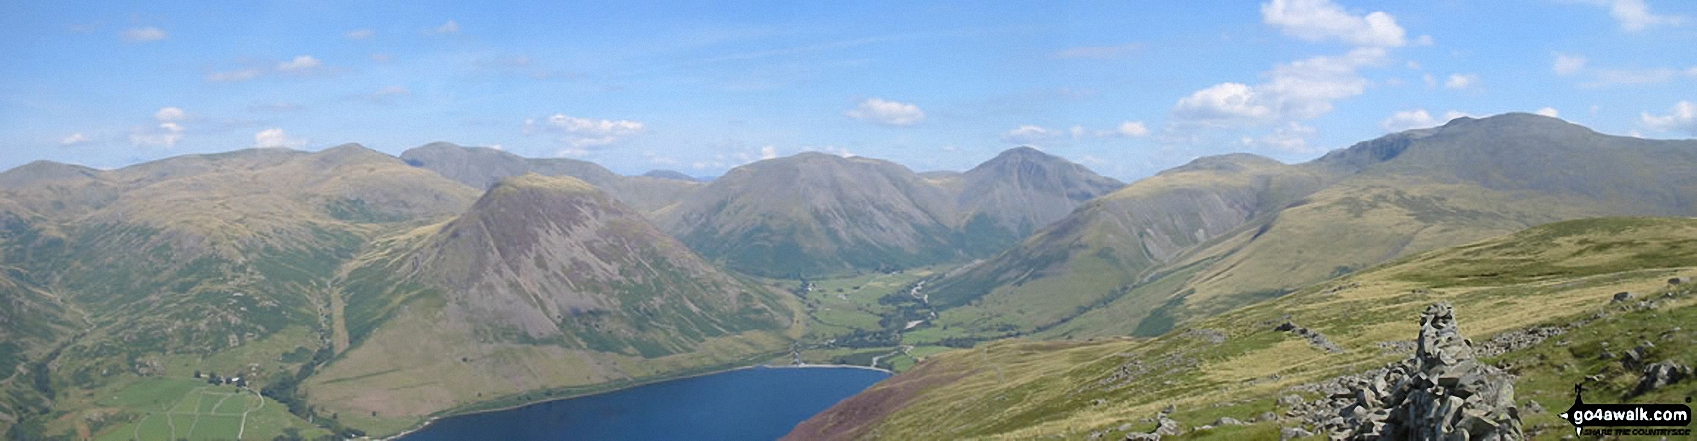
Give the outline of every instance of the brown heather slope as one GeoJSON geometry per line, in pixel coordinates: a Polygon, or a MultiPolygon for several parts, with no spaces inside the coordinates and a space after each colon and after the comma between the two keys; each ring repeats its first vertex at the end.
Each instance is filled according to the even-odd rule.
{"type": "Polygon", "coordinates": [[[318,406],[374,433],[391,433],[417,423],[430,415],[500,398],[515,402],[547,396],[525,394],[548,390],[581,390],[731,365],[783,350],[799,331],[793,299],[721,272],[606,193],[574,178],[530,174],[501,180],[463,214],[447,222],[384,239],[350,266],[341,285],[353,347],[306,382],[307,396],[318,406]]]}

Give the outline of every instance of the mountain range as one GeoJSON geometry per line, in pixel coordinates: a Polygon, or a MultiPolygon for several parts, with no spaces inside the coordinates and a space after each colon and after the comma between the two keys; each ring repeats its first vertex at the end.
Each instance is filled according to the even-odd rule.
{"type": "MultiPolygon", "coordinates": [[[[180,156],[107,171],[40,160],[0,174],[0,370],[0,426],[22,435],[111,434],[143,427],[154,412],[138,398],[206,372],[251,382],[279,412],[268,430],[345,435],[399,433],[437,416],[531,402],[825,351],[966,347],[1018,354],[1017,375],[1045,375],[1066,368],[1077,381],[1097,381],[1108,354],[1172,342],[1186,329],[1224,317],[1258,317],[1320,301],[1327,280],[1377,280],[1408,270],[1366,269],[1555,222],[1603,216],[1692,216],[1697,209],[1697,141],[1661,141],[1604,135],[1554,118],[1510,113],[1386,135],[1296,165],[1248,154],[1206,157],[1127,185],[1035,148],[1012,148],[965,172],[917,172],[885,160],[811,152],[748,163],[707,182],[664,171],[626,177],[584,160],[526,158],[496,149],[433,143],[392,156],[351,143],[317,152],[263,149],[180,156]],[[853,297],[882,278],[914,281],[866,299],[853,297]],[[843,303],[824,303],[816,280],[846,281],[835,292],[843,303]],[[1053,353],[1095,364],[1054,366],[1053,353]],[[1116,343],[1093,346],[1065,341],[1102,338],[1116,343]]],[[[991,387],[966,352],[939,355],[893,380],[1018,393],[1002,387],[1061,387],[1023,377],[991,387]]],[[[903,433],[933,415],[899,406],[878,408],[872,425],[903,433]]],[[[1024,436],[987,415],[964,412],[967,434],[1024,436]]],[[[1657,234],[1624,247],[1652,247],[1678,234],[1657,234]]],[[[1052,398],[1064,415],[1077,415],[1073,398],[1052,398]]],[[[1684,226],[1651,223],[1645,231],[1680,232],[1684,226]]],[[[1257,335],[1247,350],[1277,343],[1257,335]]],[[[1326,328],[1357,339],[1350,325],[1326,328]]],[[[1549,315],[1521,315],[1515,325],[1549,315]]]]}
{"type": "Polygon", "coordinates": [[[955,326],[1010,330],[1050,338],[1163,334],[1185,319],[1215,314],[1410,254],[1476,241],[1555,221],[1610,215],[1689,216],[1697,213],[1697,141],[1666,141],[1604,135],[1557,119],[1529,114],[1507,114],[1483,119],[1460,118],[1440,127],[1392,134],[1339,150],[1307,163],[1288,165],[1247,153],[1201,158],[1094,200],[1004,253],[935,282],[929,294],[937,306],[952,307],[939,322],[955,326]]]}

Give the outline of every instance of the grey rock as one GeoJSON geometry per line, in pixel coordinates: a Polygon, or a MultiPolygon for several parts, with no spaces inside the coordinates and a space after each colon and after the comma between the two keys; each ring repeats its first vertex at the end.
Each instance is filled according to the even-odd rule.
{"type": "Polygon", "coordinates": [[[1612,302],[1617,303],[1629,301],[1635,297],[1634,293],[1630,292],[1620,292],[1613,295],[1612,302]]]}
{"type": "Polygon", "coordinates": [[[1157,427],[1152,433],[1159,435],[1178,435],[1183,433],[1182,427],[1178,421],[1166,417],[1165,412],[1157,417],[1157,427]]]}
{"type": "Polygon", "coordinates": [[[1633,391],[1632,396],[1640,395],[1693,377],[1693,368],[1688,366],[1669,361],[1664,361],[1644,366],[1643,377],[1633,391]]]}
{"type": "Polygon", "coordinates": [[[1228,417],[1222,417],[1216,420],[1211,426],[1235,426],[1246,425],[1246,423],[1231,417],[1227,416],[1228,417]]]}
{"type": "Polygon", "coordinates": [[[1130,433],[1125,435],[1123,440],[1128,441],[1158,441],[1161,439],[1161,435],[1150,433],[1130,433]]]}
{"type": "Polygon", "coordinates": [[[1261,414],[1256,420],[1258,422],[1264,422],[1273,421],[1277,419],[1277,414],[1270,411],[1268,411],[1261,414]]]}
{"type": "Polygon", "coordinates": [[[1280,434],[1280,441],[1288,441],[1292,439],[1309,437],[1313,436],[1313,433],[1299,427],[1286,427],[1281,429],[1280,434]]]}

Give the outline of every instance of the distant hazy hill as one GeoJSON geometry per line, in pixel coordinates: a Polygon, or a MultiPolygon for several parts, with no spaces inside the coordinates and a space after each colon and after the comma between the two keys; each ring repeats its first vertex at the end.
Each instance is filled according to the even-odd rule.
{"type": "Polygon", "coordinates": [[[589,162],[564,158],[527,158],[496,149],[483,147],[463,147],[449,143],[437,142],[404,151],[400,157],[409,164],[434,171],[442,175],[478,189],[486,189],[505,178],[534,172],[546,176],[568,176],[576,178],[602,189],[620,201],[644,212],[659,210],[686,198],[704,184],[674,171],[676,175],[627,177],[618,175],[597,164],[589,162]]]}
{"type": "Polygon", "coordinates": [[[793,311],[780,294],[724,274],[651,225],[640,214],[579,179],[528,174],[499,181],[465,213],[445,223],[422,228],[386,241],[350,270],[344,294],[352,348],[308,383],[311,398],[325,408],[349,414],[415,418],[495,397],[540,389],[579,386],[725,364],[748,356],[782,349],[787,343],[781,333],[791,327],[793,311]]]}
{"type": "Polygon", "coordinates": [[[729,171],[698,194],[661,216],[661,226],[704,255],[741,271],[770,276],[816,276],[921,265],[990,254],[1005,248],[1035,229],[1059,218],[1082,202],[1122,186],[1119,182],[1099,176],[1083,167],[1029,148],[1017,148],[1006,152],[966,173],[928,173],[924,176],[891,162],[866,158],[845,158],[814,152],[752,163],[729,171]]]}
{"type": "Polygon", "coordinates": [[[1123,187],[1125,183],[1098,175],[1083,166],[1029,147],[1020,147],[1008,150],[960,175],[960,186],[956,199],[959,223],[974,243],[967,245],[983,252],[993,253],[1002,250],[1061,218],[1082,203],[1123,187]]]}
{"type": "Polygon", "coordinates": [[[1573,402],[1573,385],[1584,383],[1587,397],[1608,397],[1609,402],[1674,403],[1691,394],[1690,380],[1642,395],[1629,394],[1644,375],[1639,363],[1697,363],[1697,334],[1677,331],[1697,319],[1697,292],[1688,284],[1668,285],[1669,278],[1697,274],[1697,220],[1677,218],[1597,218],[1553,223],[1480,242],[1423,253],[1304,288],[1278,298],[1191,322],[1153,339],[1104,338],[1087,341],[1003,340],[931,356],[913,369],[886,380],[797,426],[786,439],[1028,439],[1049,437],[1115,439],[1154,431],[1156,414],[1173,420],[1183,439],[1279,439],[1282,428],[1303,427],[1311,430],[1340,413],[1322,404],[1362,383],[1363,374],[1412,355],[1422,310],[1436,301],[1453,303],[1457,326],[1485,362],[1514,370],[1512,393],[1529,439],[1557,438],[1574,430],[1556,415],[1573,402]],[[1612,355],[1628,351],[1643,353],[1638,364],[1612,355]],[[1289,322],[1320,339],[1277,329],[1289,322]],[[1632,301],[1613,302],[1617,292],[1636,292],[1632,301]],[[1292,403],[1320,408],[1307,412],[1292,403]]]}
{"type": "Polygon", "coordinates": [[[696,178],[674,170],[652,170],[645,173],[641,176],[656,178],[689,181],[699,181],[696,178]]]}
{"type": "Polygon", "coordinates": [[[1604,135],[1553,118],[1524,114],[1509,114],[1483,119],[1460,118],[1442,127],[1394,134],[1352,146],[1306,164],[1284,165],[1261,158],[1231,156],[1203,159],[1134,184],[1095,201],[996,258],[937,283],[931,298],[963,307],[946,313],[944,323],[1004,326],[1054,337],[1162,333],[1183,318],[1223,311],[1407,254],[1473,241],[1552,221],[1604,215],[1697,215],[1697,142],[1648,140],[1604,135]]]}

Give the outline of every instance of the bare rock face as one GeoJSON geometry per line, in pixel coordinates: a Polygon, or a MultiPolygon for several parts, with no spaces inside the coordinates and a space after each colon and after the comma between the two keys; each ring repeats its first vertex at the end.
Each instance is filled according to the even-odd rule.
{"type": "Polygon", "coordinates": [[[1328,401],[1306,416],[1323,433],[1334,439],[1367,440],[1525,440],[1513,394],[1513,377],[1500,369],[1477,361],[1473,344],[1461,334],[1451,304],[1437,303],[1428,307],[1422,315],[1416,351],[1413,357],[1363,375],[1342,378],[1328,401]]]}

